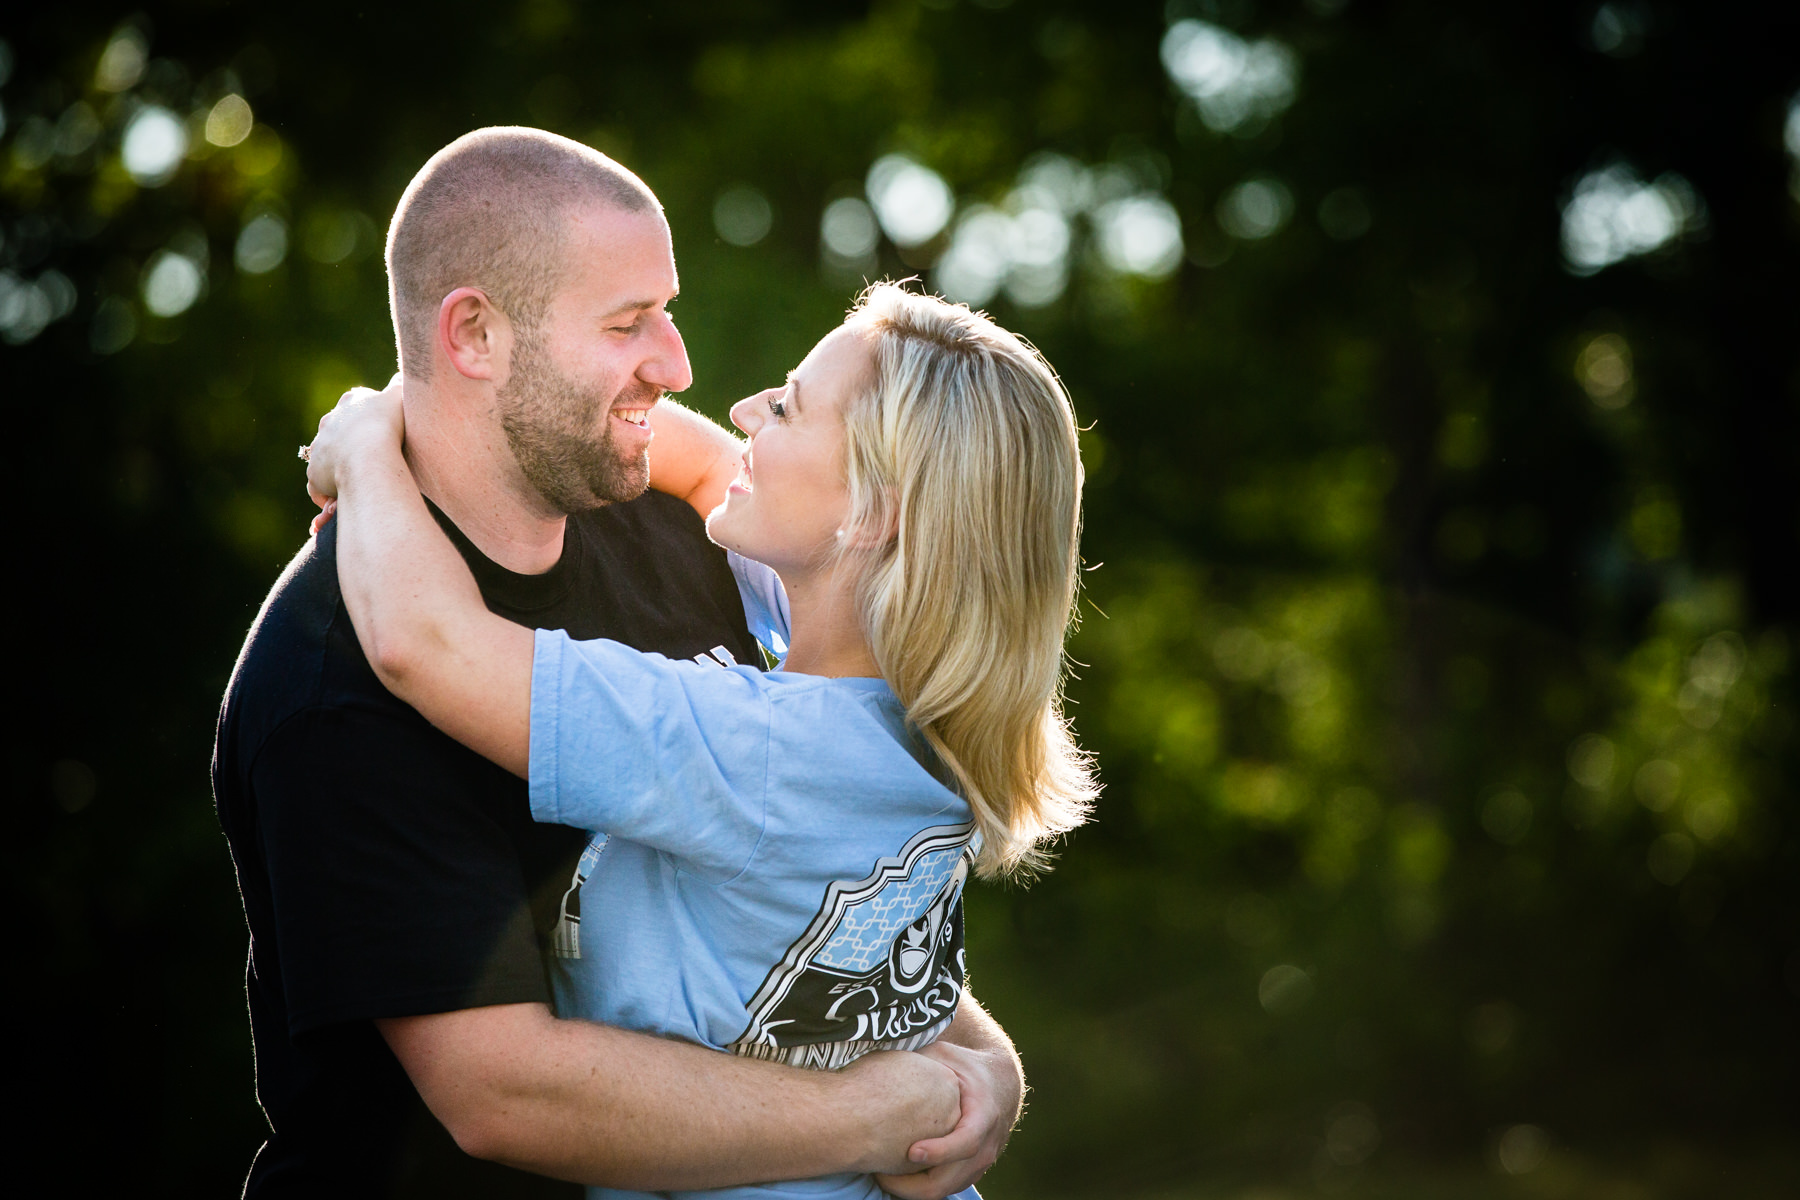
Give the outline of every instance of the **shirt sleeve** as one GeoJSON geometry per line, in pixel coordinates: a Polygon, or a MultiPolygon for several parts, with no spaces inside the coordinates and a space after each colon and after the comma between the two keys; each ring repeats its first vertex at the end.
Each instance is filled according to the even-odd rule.
{"type": "Polygon", "coordinates": [[[719,883],[740,873],[757,847],[764,823],[769,747],[769,705],[762,673],[750,667],[725,668],[663,658],[607,640],[575,641],[562,631],[538,630],[532,682],[529,776],[532,813],[537,820],[614,834],[678,857],[689,872],[719,883]]]}
{"type": "Polygon", "coordinates": [[[550,1002],[523,868],[507,824],[529,832],[523,792],[497,768],[448,740],[424,721],[358,707],[307,711],[289,720],[266,741],[252,769],[259,837],[267,865],[278,958],[293,1036],[337,1022],[434,1013],[503,1003],[550,1002]]]}
{"type": "Polygon", "coordinates": [[[727,551],[727,559],[737,583],[748,627],[752,635],[779,658],[785,657],[789,646],[791,623],[787,596],[777,573],[765,564],[745,557],[734,551],[727,551]]]}

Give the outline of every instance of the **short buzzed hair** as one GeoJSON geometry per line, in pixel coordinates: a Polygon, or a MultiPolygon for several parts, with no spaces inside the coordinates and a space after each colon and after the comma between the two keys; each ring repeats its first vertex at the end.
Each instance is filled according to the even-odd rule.
{"type": "Polygon", "coordinates": [[[598,202],[630,212],[661,211],[656,197],[635,174],[596,150],[554,133],[523,127],[490,127],[467,133],[436,153],[412,180],[398,204],[389,231],[386,251],[391,307],[403,370],[417,378],[429,378],[438,308],[444,296],[461,287],[479,287],[528,338],[543,317],[561,281],[567,210],[578,204],[598,202]]]}

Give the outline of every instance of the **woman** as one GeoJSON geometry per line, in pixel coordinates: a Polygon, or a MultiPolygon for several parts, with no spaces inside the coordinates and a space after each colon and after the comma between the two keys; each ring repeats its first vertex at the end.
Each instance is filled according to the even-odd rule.
{"type": "MultiPolygon", "coordinates": [[[[708,535],[731,552],[753,633],[786,656],[770,673],[728,662],[674,662],[602,640],[577,644],[558,631],[529,631],[487,612],[468,570],[429,514],[403,462],[400,405],[389,395],[346,406],[321,426],[308,472],[317,491],[336,495],[340,585],[360,639],[382,682],[452,736],[529,780],[535,817],[594,830],[559,937],[558,1012],[684,1038],[717,1048],[809,1067],[836,1068],[867,1052],[925,1046],[949,1025],[962,989],[961,890],[967,869],[994,878],[1041,866],[1045,842],[1083,821],[1096,785],[1061,716],[1062,641],[1074,597],[1081,474],[1073,416],[1063,388],[1037,352],[969,309],[877,284],[780,386],[739,402],[731,420],[749,436],[739,475],[708,519],[708,535]]],[[[837,1176],[706,1195],[879,1197],[869,1176],[837,1176]]]]}

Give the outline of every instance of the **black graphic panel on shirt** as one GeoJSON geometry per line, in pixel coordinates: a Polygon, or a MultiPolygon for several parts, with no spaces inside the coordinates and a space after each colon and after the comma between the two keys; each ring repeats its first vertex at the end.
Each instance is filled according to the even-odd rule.
{"type": "Polygon", "coordinates": [[[966,881],[972,824],[928,828],[913,837],[896,857],[882,859],[866,879],[831,883],[815,918],[751,998],[749,1024],[731,1047],[737,1053],[813,1067],[835,1068],[873,1049],[911,1049],[933,1040],[954,1015],[963,987],[962,893],[966,881]]]}

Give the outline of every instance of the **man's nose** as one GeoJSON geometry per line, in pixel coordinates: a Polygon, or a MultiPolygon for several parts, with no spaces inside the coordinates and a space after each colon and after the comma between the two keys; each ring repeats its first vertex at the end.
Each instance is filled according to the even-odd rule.
{"type": "Polygon", "coordinates": [[[683,340],[677,328],[667,313],[658,313],[658,326],[652,335],[653,346],[649,355],[638,369],[637,376],[645,382],[671,393],[678,393],[686,390],[692,384],[692,372],[683,340]]]}

